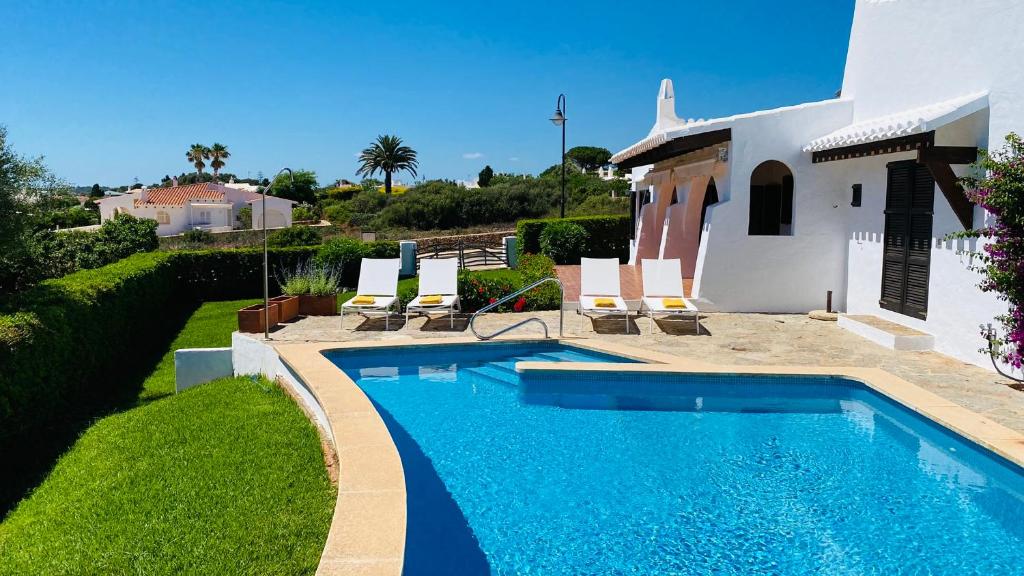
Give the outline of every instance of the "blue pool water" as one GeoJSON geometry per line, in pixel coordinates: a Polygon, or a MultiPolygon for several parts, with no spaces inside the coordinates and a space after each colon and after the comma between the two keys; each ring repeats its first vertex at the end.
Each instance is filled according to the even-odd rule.
{"type": "Polygon", "coordinates": [[[1019,468],[848,380],[824,378],[569,373],[520,379],[514,371],[515,360],[618,361],[614,358],[552,344],[486,344],[393,350],[331,352],[327,355],[353,378],[378,407],[402,455],[410,501],[405,574],[879,574],[1024,574],[1024,476],[1019,468]]]}

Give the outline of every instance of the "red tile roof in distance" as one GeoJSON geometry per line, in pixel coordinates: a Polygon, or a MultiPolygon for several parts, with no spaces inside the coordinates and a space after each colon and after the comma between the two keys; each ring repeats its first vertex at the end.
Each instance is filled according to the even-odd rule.
{"type": "Polygon", "coordinates": [[[205,200],[225,202],[225,193],[215,190],[210,190],[208,182],[188,185],[166,188],[159,188],[147,189],[147,197],[145,201],[138,198],[134,200],[134,206],[149,205],[184,205],[190,200],[205,200]]]}

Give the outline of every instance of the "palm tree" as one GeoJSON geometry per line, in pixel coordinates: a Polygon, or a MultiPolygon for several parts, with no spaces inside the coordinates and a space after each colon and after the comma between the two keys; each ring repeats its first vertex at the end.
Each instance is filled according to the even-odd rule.
{"type": "Polygon", "coordinates": [[[211,151],[206,145],[198,144],[193,144],[186,154],[186,158],[195,166],[200,177],[199,179],[201,182],[201,176],[205,165],[204,160],[210,159],[211,151]]]}
{"type": "Polygon", "coordinates": [[[416,151],[404,145],[399,137],[391,135],[380,135],[373,144],[362,151],[359,157],[361,165],[355,174],[370,177],[379,171],[385,175],[385,194],[390,197],[392,189],[392,173],[402,171],[407,171],[415,178],[418,165],[416,151]]]}
{"type": "Polygon", "coordinates": [[[219,171],[225,164],[224,160],[230,157],[230,153],[225,145],[215,142],[209,150],[209,156],[211,159],[210,165],[213,170],[213,179],[215,183],[218,179],[219,171]]]}

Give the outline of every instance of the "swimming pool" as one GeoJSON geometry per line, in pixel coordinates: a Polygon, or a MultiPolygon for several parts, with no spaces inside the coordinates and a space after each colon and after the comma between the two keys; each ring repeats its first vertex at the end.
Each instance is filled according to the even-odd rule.
{"type": "Polygon", "coordinates": [[[592,574],[1017,574],[1024,563],[1024,478],[1019,468],[852,381],[839,378],[574,372],[516,374],[515,360],[624,361],[606,355],[555,344],[499,343],[337,351],[327,354],[367,393],[381,414],[401,454],[408,498],[405,573],[592,574]]]}

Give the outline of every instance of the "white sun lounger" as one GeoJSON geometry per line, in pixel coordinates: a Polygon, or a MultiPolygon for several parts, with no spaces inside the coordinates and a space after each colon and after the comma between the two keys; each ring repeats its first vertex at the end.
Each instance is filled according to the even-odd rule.
{"type": "Polygon", "coordinates": [[[581,258],[581,288],[579,300],[580,324],[580,331],[582,332],[585,318],[589,312],[591,315],[625,314],[626,332],[629,333],[629,315],[627,306],[621,295],[618,259],[614,258],[603,259],[581,258]],[[606,298],[613,301],[614,307],[604,306],[598,307],[596,301],[600,298],[606,298]]]}
{"type": "Polygon", "coordinates": [[[360,273],[357,289],[356,296],[342,304],[341,311],[341,325],[344,329],[344,316],[346,311],[353,312],[366,316],[373,315],[385,315],[385,331],[389,326],[389,318],[392,312],[398,313],[397,285],[400,268],[400,259],[373,259],[363,258],[360,265],[360,273]],[[355,304],[354,301],[361,296],[373,298],[373,304],[355,304]]]}
{"type": "Polygon", "coordinates": [[[637,314],[643,314],[646,307],[648,317],[649,315],[651,334],[654,330],[654,314],[689,314],[693,316],[698,334],[700,334],[699,311],[695,305],[685,297],[681,273],[681,264],[679,259],[642,259],[643,298],[637,314]],[[671,308],[664,305],[665,298],[681,299],[686,308],[671,308]]]}
{"type": "Polygon", "coordinates": [[[454,328],[454,314],[456,310],[461,311],[458,293],[458,260],[454,258],[447,259],[423,259],[420,264],[418,295],[406,307],[405,317],[407,325],[410,314],[416,313],[425,315],[429,318],[430,313],[441,312],[447,312],[450,318],[450,326],[454,328]],[[421,300],[427,296],[441,296],[440,303],[424,304],[421,300]]]}

